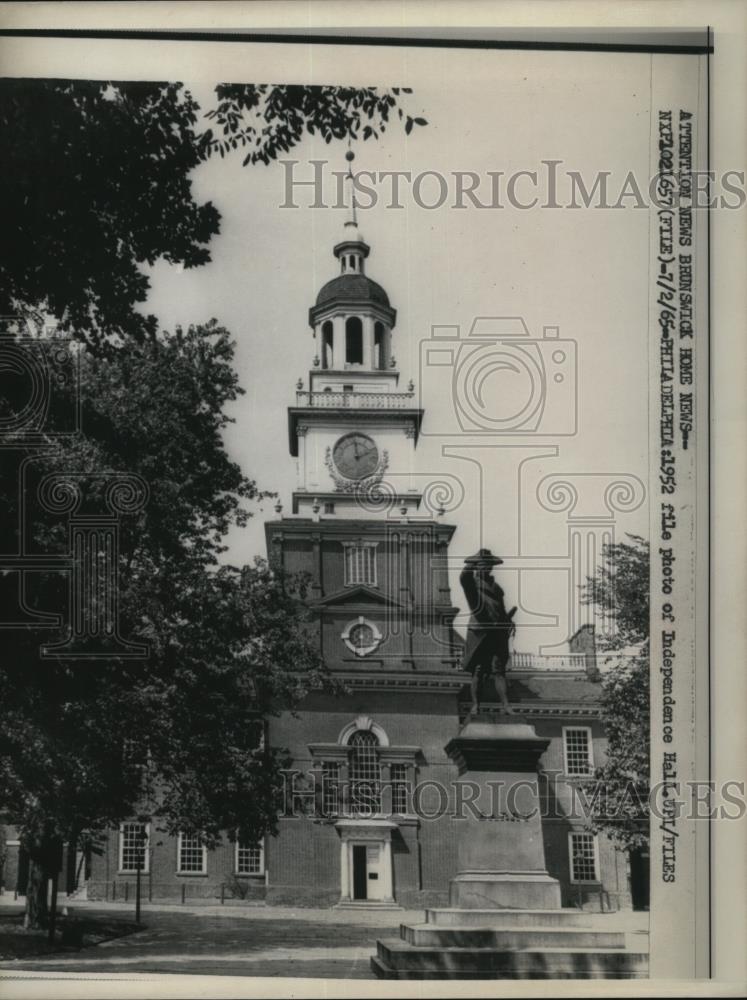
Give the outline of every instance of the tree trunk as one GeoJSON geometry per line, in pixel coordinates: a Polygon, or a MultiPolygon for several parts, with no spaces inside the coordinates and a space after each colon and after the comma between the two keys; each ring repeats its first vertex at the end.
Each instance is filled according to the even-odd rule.
{"type": "Polygon", "coordinates": [[[29,858],[28,880],[26,890],[26,907],[24,921],[24,928],[29,929],[42,929],[47,927],[48,919],[47,892],[47,878],[41,863],[29,858]]]}

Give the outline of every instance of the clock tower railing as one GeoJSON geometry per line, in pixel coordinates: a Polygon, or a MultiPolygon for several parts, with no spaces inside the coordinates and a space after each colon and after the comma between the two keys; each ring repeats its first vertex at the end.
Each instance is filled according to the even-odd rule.
{"type": "Polygon", "coordinates": [[[350,391],[346,392],[324,391],[296,391],[296,403],[297,407],[371,409],[408,409],[413,408],[414,392],[395,393],[391,392],[362,392],[350,391]]]}

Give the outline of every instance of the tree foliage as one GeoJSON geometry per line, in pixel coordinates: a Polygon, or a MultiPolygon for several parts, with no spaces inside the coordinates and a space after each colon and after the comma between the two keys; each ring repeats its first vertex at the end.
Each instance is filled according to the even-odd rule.
{"type": "MultiPolygon", "coordinates": [[[[166,829],[198,831],[210,845],[226,830],[239,831],[250,843],[275,826],[284,750],[263,745],[263,719],[292,706],[326,679],[302,601],[304,581],[287,581],[262,562],[241,568],[217,564],[225,531],[251,514],[247,503],[262,495],[226,454],[220,433],[227,420],[223,408],[241,392],[232,365],[233,347],[226,332],[213,323],[141,344],[129,343],[107,358],[83,350],[81,369],[84,433],[62,446],[50,437],[49,448],[33,459],[24,500],[36,550],[61,551],[68,542],[65,522],[39,507],[37,485],[47,473],[86,478],[88,509],[103,509],[103,491],[113,472],[139,473],[149,485],[151,497],[142,512],[121,515],[119,593],[123,636],[150,644],[148,660],[99,659],[94,661],[39,658],[39,645],[56,637],[39,628],[5,632],[6,653],[0,697],[4,725],[0,738],[0,802],[37,868],[50,871],[58,842],[87,838],[146,807],[166,829]]],[[[27,596],[36,608],[67,613],[65,580],[52,573],[39,579],[27,596]]],[[[6,490],[4,515],[15,518],[19,514],[6,490]]]]}
{"type": "Polygon", "coordinates": [[[0,86],[0,125],[6,138],[0,160],[3,189],[3,236],[0,260],[0,305],[5,316],[20,312],[37,317],[52,314],[63,328],[95,345],[130,337],[140,340],[156,330],[156,318],[138,313],[134,307],[146,300],[149,282],[141,267],[161,259],[191,268],[209,261],[208,243],[219,230],[219,215],[213,204],[194,202],[190,172],[201,162],[196,135],[199,107],[180,84],[112,83],[90,81],[4,80],[0,86]]]}
{"type": "Polygon", "coordinates": [[[210,128],[200,137],[204,155],[217,152],[222,156],[233,150],[246,149],[243,165],[260,163],[267,164],[281,153],[287,153],[300,141],[305,132],[320,136],[327,144],[333,140],[378,138],[385,132],[391,116],[403,123],[408,135],[415,125],[427,125],[425,118],[409,116],[398,103],[401,94],[412,94],[411,88],[380,89],[375,87],[359,88],[325,86],[224,84],[216,87],[217,105],[205,114],[221,131],[218,137],[210,128]]]}
{"type": "MultiPolygon", "coordinates": [[[[222,448],[226,405],[240,394],[229,335],[216,324],[171,334],[159,331],[156,317],[142,313],[150,282],[142,267],[161,261],[195,267],[208,262],[221,217],[213,204],[195,201],[192,174],[209,156],[247,148],[244,164],[268,163],[310,134],[338,140],[377,138],[394,119],[408,132],[426,120],[406,115],[398,103],[404,90],[220,85],[206,130],[201,123],[202,110],[182,84],[8,79],[0,83],[0,121],[6,138],[0,160],[4,225],[0,264],[0,314],[44,324],[49,320],[80,343],[84,432],[63,445],[53,436],[27,466],[35,487],[48,472],[87,477],[90,505],[101,505],[107,476],[115,472],[137,473],[148,485],[150,499],[143,511],[120,516],[119,597],[123,636],[151,645],[147,662],[39,660],[38,646],[52,637],[36,627],[7,632],[0,705],[5,725],[0,734],[0,804],[19,830],[31,858],[29,912],[34,920],[44,916],[45,875],[55,870],[60,840],[92,840],[98,831],[130,815],[144,794],[165,828],[198,831],[209,844],[228,829],[251,841],[273,827],[283,752],[262,743],[262,719],[294,704],[326,679],[302,605],[303,581],[283,580],[263,562],[241,568],[219,565],[228,528],[246,523],[249,503],[263,496],[222,448]]],[[[66,550],[67,526],[40,508],[33,488],[22,497],[33,549],[43,553],[66,550]]],[[[25,596],[30,608],[66,611],[66,581],[52,573],[37,575],[25,596]]],[[[0,499],[0,524],[19,524],[19,494],[6,474],[0,499]]],[[[71,405],[59,387],[53,394],[51,416],[71,405]]],[[[0,398],[0,418],[13,413],[14,398],[0,398]]],[[[7,527],[2,540],[11,552],[17,540],[7,527]]],[[[23,458],[22,443],[5,440],[23,458]]]]}
{"type": "Polygon", "coordinates": [[[592,826],[597,831],[602,831],[621,847],[632,850],[648,844],[650,771],[649,592],[649,543],[639,536],[628,536],[629,541],[605,546],[603,551],[604,563],[584,587],[582,600],[595,606],[598,613],[610,616],[613,627],[611,636],[601,641],[600,646],[610,654],[614,664],[604,675],[602,691],[602,719],[608,743],[605,763],[595,771],[594,780],[588,787],[589,792],[601,792],[595,803],[592,826]]]}
{"type": "Polygon", "coordinates": [[[133,338],[140,341],[155,334],[157,319],[136,309],[147,300],[149,281],[141,266],[161,260],[191,268],[210,261],[209,242],[219,231],[220,216],[214,204],[195,202],[191,174],[209,156],[246,146],[245,164],[268,163],[297,144],[305,134],[321,134],[326,141],[378,137],[393,117],[408,131],[426,120],[405,114],[398,103],[406,89],[348,88],[227,84],[216,87],[216,106],[205,113],[181,83],[163,83],[38,80],[5,80],[0,83],[0,125],[6,138],[0,159],[2,181],[3,233],[0,255],[0,315],[22,314],[41,321],[49,313],[69,333],[100,349],[133,338]],[[206,116],[214,127],[202,128],[206,116]]]}

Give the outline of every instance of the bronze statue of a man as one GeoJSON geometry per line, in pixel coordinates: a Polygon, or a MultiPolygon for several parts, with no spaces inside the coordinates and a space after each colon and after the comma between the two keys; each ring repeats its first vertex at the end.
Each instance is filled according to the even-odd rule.
{"type": "Polygon", "coordinates": [[[492,576],[493,567],[502,563],[501,559],[495,556],[487,549],[481,549],[474,556],[467,558],[459,579],[471,613],[462,668],[472,673],[471,691],[472,701],[471,715],[479,712],[479,690],[484,679],[492,677],[498,698],[505,712],[512,713],[508,698],[506,670],[509,659],[509,640],[515,631],[513,619],[516,607],[507,612],[504,603],[504,592],[492,576]]]}

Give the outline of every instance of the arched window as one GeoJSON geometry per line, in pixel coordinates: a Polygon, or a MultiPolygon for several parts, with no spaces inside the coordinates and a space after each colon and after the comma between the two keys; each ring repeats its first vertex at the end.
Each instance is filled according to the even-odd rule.
{"type": "Polygon", "coordinates": [[[345,328],[346,334],[346,363],[359,365],[363,363],[363,332],[361,319],[357,317],[351,317],[347,319],[345,328]]]}
{"type": "Polygon", "coordinates": [[[333,325],[331,321],[326,321],[322,326],[322,369],[330,369],[333,365],[333,325]]]}
{"type": "Polygon", "coordinates": [[[349,767],[350,804],[352,813],[362,816],[371,816],[381,810],[381,769],[378,738],[371,730],[357,730],[351,736],[348,742],[350,748],[349,767]]]}
{"type": "Polygon", "coordinates": [[[385,334],[384,325],[380,322],[376,322],[374,329],[374,367],[377,369],[384,369],[386,365],[385,354],[385,342],[384,338],[385,334]]]}

